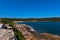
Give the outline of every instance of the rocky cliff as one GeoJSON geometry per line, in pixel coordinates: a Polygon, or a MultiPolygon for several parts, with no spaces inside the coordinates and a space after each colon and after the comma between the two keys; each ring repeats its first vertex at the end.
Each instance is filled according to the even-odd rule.
{"type": "Polygon", "coordinates": [[[39,40],[39,37],[36,32],[33,31],[28,25],[22,24],[17,24],[15,25],[17,29],[21,32],[22,32],[23,35],[26,40],[39,40]]]}
{"type": "Polygon", "coordinates": [[[14,34],[13,30],[5,29],[0,29],[0,40],[17,40],[14,34]]]}
{"type": "Polygon", "coordinates": [[[60,36],[50,34],[46,33],[41,33],[40,35],[35,32],[36,31],[31,30],[30,26],[29,28],[28,25],[22,24],[16,24],[15,27],[21,32],[22,32],[23,35],[26,40],[60,40],[60,36]]]}

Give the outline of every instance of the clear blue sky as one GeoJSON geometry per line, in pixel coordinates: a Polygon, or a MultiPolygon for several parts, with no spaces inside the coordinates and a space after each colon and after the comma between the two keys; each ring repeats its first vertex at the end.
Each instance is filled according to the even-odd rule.
{"type": "Polygon", "coordinates": [[[60,0],[0,0],[0,17],[4,17],[15,18],[39,18],[44,17],[42,18],[47,17],[60,17],[60,0]]]}

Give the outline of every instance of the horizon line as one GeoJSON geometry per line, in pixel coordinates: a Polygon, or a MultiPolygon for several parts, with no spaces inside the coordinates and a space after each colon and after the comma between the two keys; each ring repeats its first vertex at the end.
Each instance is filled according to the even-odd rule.
{"type": "MultiPolygon", "coordinates": [[[[60,18],[60,17],[23,17],[26,18],[60,18]]],[[[0,17],[1,18],[21,18],[24,19],[22,17],[0,17]]]]}

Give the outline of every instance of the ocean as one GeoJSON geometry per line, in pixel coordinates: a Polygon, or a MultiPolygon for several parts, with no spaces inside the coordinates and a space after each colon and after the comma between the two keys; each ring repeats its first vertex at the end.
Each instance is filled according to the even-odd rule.
{"type": "Polygon", "coordinates": [[[18,24],[26,24],[30,26],[38,33],[48,33],[56,35],[60,35],[60,22],[18,22],[18,24]]]}

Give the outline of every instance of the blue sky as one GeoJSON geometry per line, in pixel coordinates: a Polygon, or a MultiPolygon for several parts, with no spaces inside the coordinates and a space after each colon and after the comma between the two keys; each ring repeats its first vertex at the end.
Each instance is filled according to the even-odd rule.
{"type": "Polygon", "coordinates": [[[60,17],[60,0],[0,0],[0,19],[1,17],[5,18],[3,17],[12,18],[39,18],[52,17],[60,17]]]}

